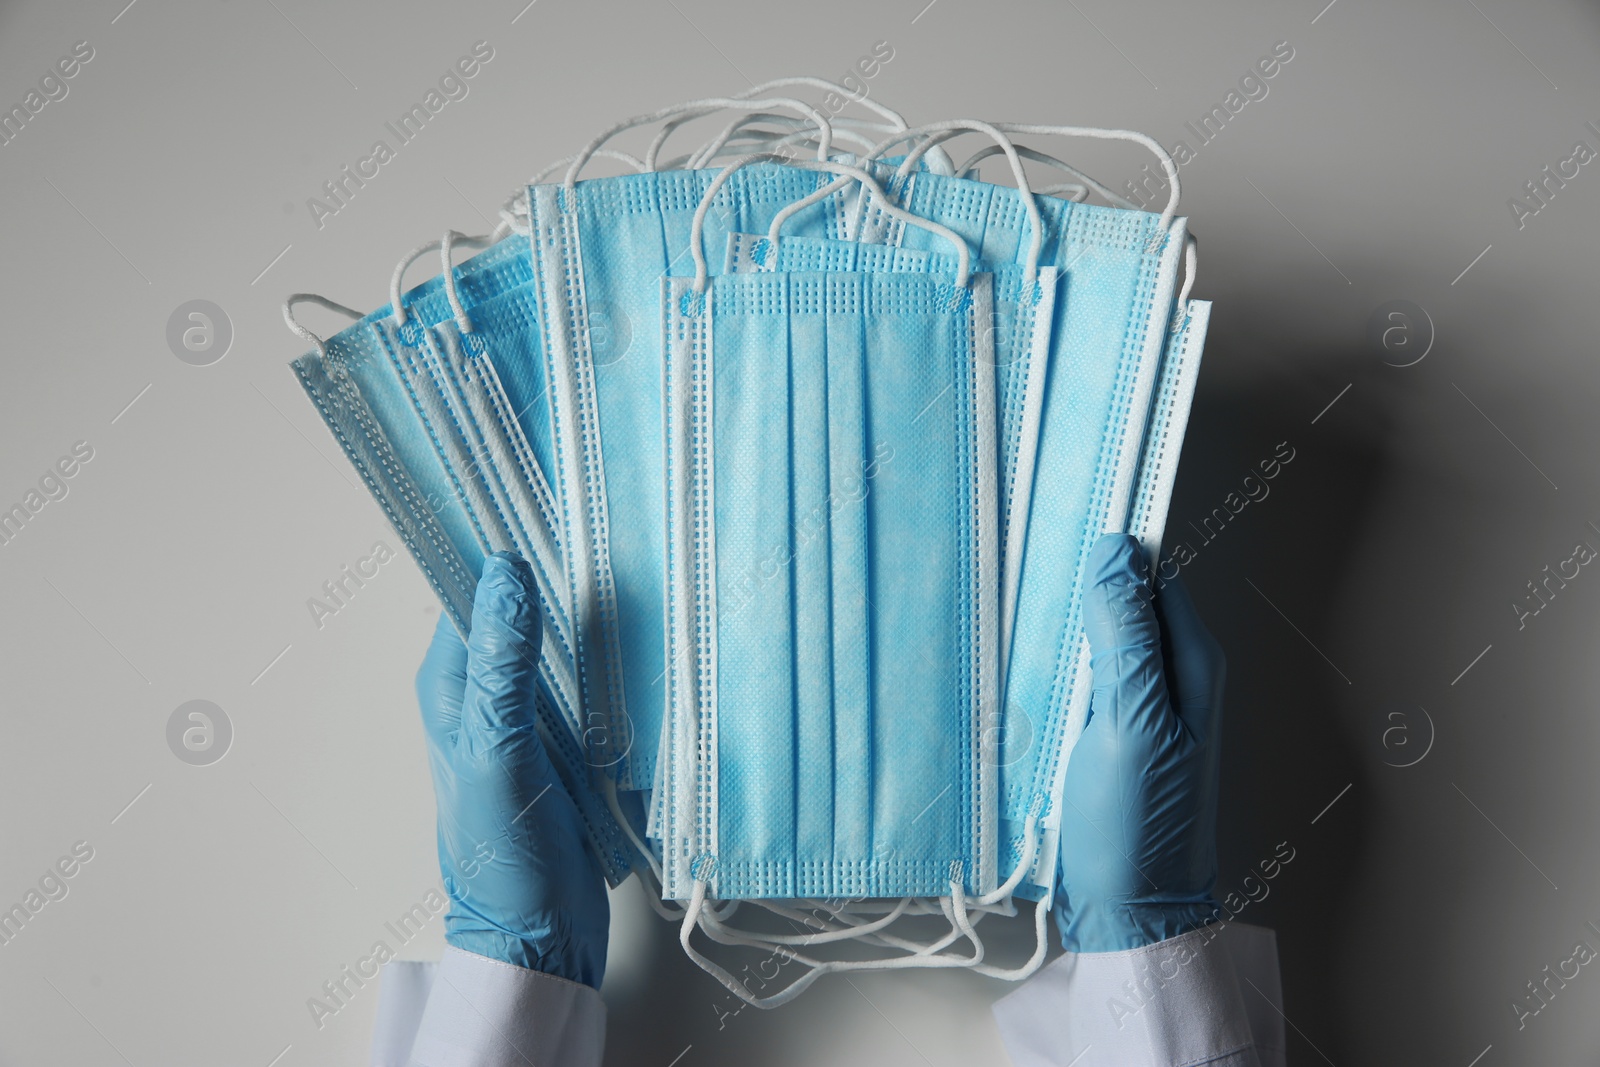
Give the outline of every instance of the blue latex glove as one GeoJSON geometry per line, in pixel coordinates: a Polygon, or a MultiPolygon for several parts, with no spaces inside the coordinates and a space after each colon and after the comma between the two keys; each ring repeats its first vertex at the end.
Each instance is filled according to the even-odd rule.
{"type": "Polygon", "coordinates": [[[1152,597],[1139,542],[1124,534],[1098,540],[1090,555],[1083,616],[1092,654],[1093,691],[1089,719],[1066,770],[1055,916],[1065,949],[1077,952],[1106,952],[1139,948],[1183,933],[1216,918],[1216,840],[1221,700],[1225,669],[1223,652],[1201,622],[1180,581],[1169,581],[1152,597]]]}
{"type": "Polygon", "coordinates": [[[450,906],[445,918],[446,942],[466,951],[599,988],[608,950],[609,901],[599,862],[589,848],[577,808],[557,777],[535,725],[534,698],[542,632],[533,574],[525,562],[511,554],[498,553],[488,559],[477,588],[468,644],[464,645],[447,617],[442,617],[416,680],[437,802],[439,859],[450,906]]]}

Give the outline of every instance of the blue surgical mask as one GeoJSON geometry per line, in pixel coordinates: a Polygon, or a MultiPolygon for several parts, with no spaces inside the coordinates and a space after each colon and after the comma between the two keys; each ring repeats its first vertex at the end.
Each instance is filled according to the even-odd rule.
{"type": "MultiPolygon", "coordinates": [[[[992,316],[986,330],[993,353],[1000,462],[999,498],[1001,511],[1001,590],[1002,672],[1013,620],[1036,456],[1036,447],[1058,286],[1058,271],[1048,267],[1037,271],[1035,281],[1029,283],[1027,267],[999,266],[994,271],[992,316]]],[[[728,239],[726,273],[842,271],[954,274],[958,268],[956,258],[945,253],[822,238],[734,233],[728,239]]],[[[985,736],[992,741],[1001,736],[999,730],[985,736]]]]}
{"type": "MultiPolygon", "coordinates": [[[[572,186],[534,186],[529,190],[531,235],[551,420],[555,435],[551,481],[563,517],[581,683],[587,708],[608,714],[619,787],[638,790],[652,786],[663,699],[662,471],[661,378],[659,279],[688,268],[687,243],[694,214],[711,179],[703,172],[659,172],[588,181],[572,186]],[[627,329],[630,340],[624,352],[596,351],[597,317],[612,331],[627,329]]],[[[772,166],[746,172],[720,196],[709,223],[716,241],[734,229],[763,228],[777,209],[816,188],[818,178],[810,172],[772,166]]]]}
{"type": "Polygon", "coordinates": [[[663,282],[667,355],[670,769],[666,775],[666,894],[685,900],[698,880],[725,898],[949,895],[952,879],[972,894],[993,889],[991,773],[976,752],[982,716],[998,696],[997,590],[993,371],[979,361],[975,341],[993,296],[988,275],[975,276],[970,291],[933,276],[847,273],[730,275],[710,281],[704,294],[687,278],[663,282]]]}
{"type": "MultiPolygon", "coordinates": [[[[312,353],[295,361],[296,374],[463,633],[470,618],[472,592],[490,546],[513,543],[504,523],[486,530],[472,503],[487,496],[483,486],[494,460],[486,451],[462,461],[460,453],[439,443],[439,416],[446,406],[428,375],[414,366],[426,360],[424,337],[413,331],[415,346],[398,345],[391,309],[384,308],[328,341],[324,355],[312,353]]],[[[537,724],[558,773],[574,799],[609,879],[616,884],[631,871],[635,859],[597,781],[600,776],[583,753],[573,723],[576,693],[569,660],[547,654],[541,657],[537,724]]],[[[566,625],[554,596],[541,605],[551,633],[566,625]]]]}
{"type": "MultiPolygon", "coordinates": [[[[1183,219],[1174,220],[1162,241],[1161,221],[1153,215],[1046,199],[1040,205],[1046,224],[1045,259],[1066,275],[1050,359],[1053,369],[1044,397],[1037,465],[1051,475],[1036,484],[1028,518],[1015,628],[1010,648],[1001,746],[1005,854],[1021,855],[1026,817],[1044,801],[1046,834],[1039,856],[1034,893],[1047,893],[1054,878],[1053,829],[1060,815],[1053,807],[1071,748],[1088,712],[1087,648],[1077,607],[1082,591],[1082,567],[1090,546],[1101,534],[1125,529],[1136,482],[1140,450],[1175,288],[1185,233],[1183,219]]],[[[981,247],[990,255],[1017,254],[1024,233],[1014,191],[990,186],[981,247]]],[[[953,205],[957,217],[972,218],[975,193],[965,194],[961,180],[917,174],[911,203],[942,220],[942,205],[953,205]]]]}
{"type": "MultiPolygon", "coordinates": [[[[767,947],[811,969],[768,1003],[780,1003],[829,970],[980,965],[982,949],[965,916],[1008,895],[1029,864],[996,872],[986,811],[994,764],[982,757],[982,734],[997,705],[999,571],[993,277],[975,274],[970,288],[929,273],[740,273],[713,279],[702,262],[695,280],[669,280],[663,294],[667,363],[670,702],[663,755],[665,892],[690,901],[680,939],[691,957],[741,997],[736,982],[689,944],[696,923],[718,942],[767,947]],[[739,933],[703,916],[706,896],[761,898],[849,894],[903,898],[878,920],[852,919],[830,939],[856,937],[895,949],[895,958],[826,963],[800,956],[778,939],[739,933]],[[924,946],[878,933],[912,898],[935,898],[953,927],[948,937],[924,946]],[[939,953],[964,935],[977,947],[970,958],[939,953]]],[[[954,277],[966,279],[969,259],[963,246],[954,277]]]]}
{"type": "MultiPolygon", "coordinates": [[[[1057,266],[1062,276],[1038,441],[1038,466],[1050,476],[1035,481],[1022,551],[1011,556],[1021,567],[1015,626],[1008,646],[1006,691],[995,754],[1002,776],[1003,868],[1037,847],[1034,876],[1019,895],[1046,896],[1054,877],[1054,828],[1060,819],[1054,805],[1069,753],[1088,711],[1087,646],[1075,606],[1080,597],[1082,562],[1098,534],[1126,529],[1139,469],[1140,450],[1176,288],[1177,269],[1187,234],[1183,219],[1174,218],[1177,193],[1162,216],[1030,196],[1019,173],[1019,190],[923,171],[902,163],[890,181],[890,191],[911,214],[943,224],[973,243],[983,269],[1026,260],[1042,220],[1041,262],[1057,266]],[[1043,811],[1044,834],[1036,843],[1026,831],[1031,815],[1043,811]]],[[[885,212],[885,202],[864,195],[852,226],[857,238],[924,250],[936,243],[923,231],[903,226],[885,212]]],[[[982,131],[1048,132],[1054,128],[998,125],[982,131]]],[[[1106,136],[1152,144],[1142,136],[1113,131],[1106,136]]],[[[983,123],[943,124],[978,129],[983,123]]]]}

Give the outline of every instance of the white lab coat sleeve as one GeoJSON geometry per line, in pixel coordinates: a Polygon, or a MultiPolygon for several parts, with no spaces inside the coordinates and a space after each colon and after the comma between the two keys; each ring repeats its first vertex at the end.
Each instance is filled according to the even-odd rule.
{"type": "Polygon", "coordinates": [[[383,967],[370,1060],[371,1067],[598,1067],[603,1054],[606,1010],[598,991],[588,986],[449,947],[438,963],[395,961],[383,967]]]}
{"type": "Polygon", "coordinates": [[[1275,938],[1272,930],[1233,922],[1215,923],[1141,949],[1110,953],[1062,955],[1015,991],[995,1003],[993,1012],[1013,1067],[1284,1067],[1285,1039],[1275,938]]]}

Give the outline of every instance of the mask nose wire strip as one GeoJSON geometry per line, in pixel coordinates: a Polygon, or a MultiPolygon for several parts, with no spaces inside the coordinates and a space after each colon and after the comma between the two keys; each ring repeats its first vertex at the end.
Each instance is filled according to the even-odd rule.
{"type": "Polygon", "coordinates": [[[300,303],[312,303],[346,316],[355,322],[365,317],[362,313],[314,293],[296,293],[290,295],[284,302],[282,310],[285,323],[292,332],[310,345],[324,361],[329,359],[325,341],[319,336],[298,322],[293,313],[293,308],[300,303]]]}
{"type": "MultiPolygon", "coordinates": [[[[694,288],[697,293],[704,293],[709,283],[709,272],[703,244],[704,223],[716,194],[735,171],[752,163],[779,158],[775,153],[756,153],[736,160],[723,169],[711,182],[698,207],[691,227],[690,246],[696,269],[694,288]]],[[[970,278],[971,255],[965,240],[948,228],[890,205],[890,213],[900,220],[937,234],[952,244],[958,256],[957,287],[966,288],[970,278]]],[[[836,185],[854,179],[876,193],[887,202],[887,196],[876,180],[864,170],[844,164],[828,161],[792,162],[795,167],[845,175],[836,185]]],[[[780,211],[773,222],[776,227],[787,216],[780,211]]],[[[816,192],[798,204],[815,197],[820,198],[816,192]]]]}
{"type": "MultiPolygon", "coordinates": [[[[1140,210],[1138,206],[1078,169],[1058,158],[1023,145],[1014,145],[1019,157],[1044,164],[1059,170],[1076,179],[1082,185],[1054,186],[1049,188],[1065,188],[1082,189],[1085,193],[1093,191],[1115,207],[1130,210],[1140,210]]],[[[1003,149],[998,144],[984,147],[963,163],[958,172],[961,177],[970,180],[975,179],[977,166],[987,159],[1002,153],[1003,149]]]]}
{"type": "Polygon", "coordinates": [[[832,126],[828,119],[810,105],[792,98],[772,98],[757,100],[720,97],[692,101],[635,117],[616,124],[595,137],[576,155],[562,183],[570,195],[584,166],[597,150],[613,137],[627,130],[677,116],[698,109],[709,111],[728,109],[747,111],[760,111],[783,107],[805,114],[815,123],[819,131],[818,160],[826,162],[831,144],[832,126]]]}

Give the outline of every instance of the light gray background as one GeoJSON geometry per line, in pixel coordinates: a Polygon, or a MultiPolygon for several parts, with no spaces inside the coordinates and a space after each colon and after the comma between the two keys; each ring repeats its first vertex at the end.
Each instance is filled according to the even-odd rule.
{"type": "MultiPolygon", "coordinates": [[[[787,73],[843,74],[880,39],[896,52],[870,89],[918,122],[953,115],[1135,127],[1170,145],[1279,40],[1295,57],[1181,174],[1214,318],[1172,516],[1174,531],[1207,513],[1283,440],[1297,458],[1184,572],[1230,658],[1221,889],[1232,889],[1283,840],[1297,857],[1244,916],[1278,928],[1294,1064],[1578,1064],[1600,1059],[1600,978],[1590,966],[1520,1032],[1511,1003],[1581,939],[1600,949],[1596,830],[1595,638],[1600,580],[1589,567],[1521,630],[1512,603],[1581,539],[1598,546],[1594,358],[1600,163],[1588,166],[1519,232],[1506,201],[1580,139],[1600,149],[1600,14],[1592,3],[1491,0],[1181,3],[743,3],[579,4],[566,0],[343,4],[100,0],[91,4],[8,3],[0,8],[0,103],[13,104],[79,39],[96,56],[0,155],[5,388],[0,391],[0,502],[9,505],[80,438],[96,456],[0,556],[0,905],[8,907],[78,839],[96,856],[0,955],[0,1064],[363,1064],[377,991],[368,989],[318,1031],[305,1001],[436,884],[432,800],[410,683],[438,609],[410,560],[397,559],[319,631],[305,601],[380,540],[399,547],[284,366],[300,350],[278,316],[285,293],[311,289],[364,309],[381,304],[394,260],[447,226],[474,232],[526,175],[614,119],[787,73]],[[304,204],[480,38],[496,51],[469,89],[319,231],[304,204]],[[168,314],[196,297],[221,304],[237,331],[229,355],[209,368],[184,365],[166,347],[168,314]],[[171,710],[196,697],[222,705],[236,729],[230,754],[209,768],[180,763],[164,742],[171,710]],[[1365,336],[1373,308],[1400,297],[1423,305],[1438,333],[1425,361],[1387,367],[1365,336]]],[[[1000,1063],[987,1005],[1004,987],[956,973],[828,979],[786,1009],[721,1017],[732,1003],[689,963],[630,883],[617,895],[608,985],[612,1064],[1000,1063]]],[[[1131,152],[1055,146],[1119,182],[1145,161],[1131,152]]],[[[438,921],[406,953],[437,954],[438,921]]]]}

